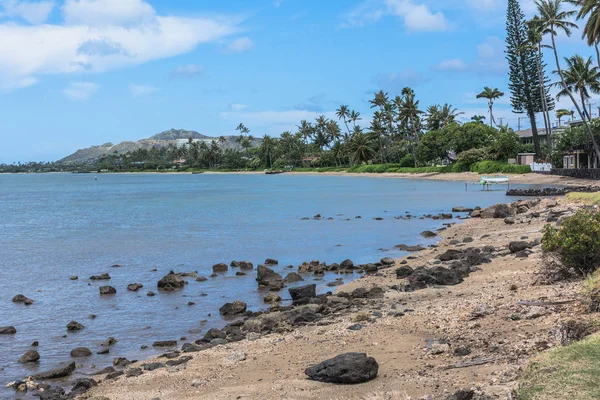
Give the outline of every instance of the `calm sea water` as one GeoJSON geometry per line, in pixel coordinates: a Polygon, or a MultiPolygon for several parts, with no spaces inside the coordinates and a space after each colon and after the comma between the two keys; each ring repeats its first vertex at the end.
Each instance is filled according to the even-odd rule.
{"type": "MultiPolygon", "coordinates": [[[[443,221],[393,219],[407,211],[416,216],[428,213],[449,212],[452,206],[485,206],[506,200],[503,190],[483,192],[472,186],[466,193],[464,183],[342,176],[274,175],[160,175],[156,174],[108,175],[67,174],[48,175],[0,175],[0,326],[15,325],[18,334],[0,336],[0,385],[69,360],[70,349],[80,346],[88,347],[95,353],[106,338],[112,336],[119,340],[108,355],[95,355],[82,361],[86,372],[93,363],[100,368],[111,364],[114,357],[123,356],[139,359],[155,354],[153,349],[140,350],[140,346],[187,336],[189,342],[200,338],[204,333],[189,333],[200,328],[202,320],[209,320],[203,329],[223,323],[218,316],[218,309],[223,303],[237,299],[246,301],[252,310],[265,308],[252,273],[242,277],[235,277],[235,271],[197,283],[192,277],[184,290],[147,297],[147,291],[156,291],[156,281],[171,270],[209,275],[213,264],[235,260],[250,260],[256,265],[268,257],[279,259],[278,272],[287,273],[285,266],[315,259],[331,263],[350,258],[356,263],[374,262],[385,256],[397,257],[403,253],[392,250],[395,244],[429,244],[418,235],[422,230],[440,228],[443,221]],[[39,341],[40,363],[27,367],[16,362],[33,341],[39,341]],[[35,300],[32,306],[11,303],[12,296],[21,293],[35,300]],[[119,291],[115,296],[99,296],[98,287],[108,283],[119,291]],[[73,319],[87,327],[78,333],[66,333],[66,325],[73,319]],[[111,281],[90,281],[89,276],[109,272],[111,281]],[[126,291],[126,285],[135,282],[145,286],[137,293],[126,291]],[[318,213],[333,220],[311,220],[318,213]],[[70,275],[79,275],[79,281],[69,281],[70,275]],[[110,268],[114,264],[121,264],[122,268],[110,268]]],[[[325,284],[338,276],[332,275],[317,283],[321,292],[327,291],[325,284]]],[[[0,388],[0,399],[12,393],[0,388]]]]}

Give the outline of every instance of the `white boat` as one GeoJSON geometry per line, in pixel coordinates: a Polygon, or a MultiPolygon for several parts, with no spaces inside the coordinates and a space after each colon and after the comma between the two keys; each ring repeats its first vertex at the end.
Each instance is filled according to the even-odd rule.
{"type": "Polygon", "coordinates": [[[480,183],[483,184],[505,184],[509,183],[509,177],[507,176],[500,176],[496,175],[498,176],[480,176],[480,183]]]}

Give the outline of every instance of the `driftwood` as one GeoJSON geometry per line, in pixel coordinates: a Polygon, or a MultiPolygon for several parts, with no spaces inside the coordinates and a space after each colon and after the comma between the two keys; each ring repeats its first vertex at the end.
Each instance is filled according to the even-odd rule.
{"type": "Polygon", "coordinates": [[[474,366],[482,365],[494,362],[500,359],[500,357],[493,357],[489,358],[477,358],[472,360],[454,364],[447,365],[441,368],[444,369],[451,369],[464,368],[474,366]]]}
{"type": "Polygon", "coordinates": [[[517,305],[526,306],[548,306],[563,305],[573,303],[577,301],[577,300],[556,301],[552,301],[548,302],[535,300],[525,300],[523,301],[519,301],[518,300],[517,305]]]}

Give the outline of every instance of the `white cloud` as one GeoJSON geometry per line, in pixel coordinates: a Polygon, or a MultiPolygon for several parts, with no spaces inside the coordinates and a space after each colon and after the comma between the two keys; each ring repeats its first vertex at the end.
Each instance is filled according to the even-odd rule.
{"type": "Polygon", "coordinates": [[[33,24],[39,24],[45,22],[55,6],[53,1],[45,1],[33,2],[18,0],[0,0],[0,17],[21,18],[33,24]]]}
{"type": "Polygon", "coordinates": [[[158,91],[158,88],[153,86],[145,85],[133,84],[133,83],[129,85],[129,87],[130,93],[135,97],[147,95],[154,93],[158,91]]]}
{"type": "MultiPolygon", "coordinates": [[[[22,25],[11,21],[0,23],[0,90],[18,87],[17,82],[36,79],[48,74],[96,73],[141,64],[149,61],[171,57],[189,52],[199,44],[219,41],[237,32],[237,21],[220,17],[179,17],[155,15],[148,3],[140,0],[120,0],[129,7],[116,6],[95,16],[86,16],[82,9],[93,10],[100,4],[100,0],[68,0],[63,9],[69,24],[22,25]]],[[[102,0],[104,5],[111,5],[115,0],[102,0]]]]}
{"type": "Polygon", "coordinates": [[[180,66],[176,67],[172,72],[172,75],[178,76],[191,77],[196,76],[202,73],[204,68],[200,65],[190,64],[187,65],[180,66]]]}
{"type": "Polygon", "coordinates": [[[139,24],[144,21],[151,22],[155,16],[155,11],[151,5],[143,0],[66,0],[62,8],[64,15],[67,24],[81,24],[94,26],[105,25],[139,24]]]}
{"type": "Polygon", "coordinates": [[[227,46],[227,50],[230,52],[238,53],[253,49],[255,46],[254,42],[249,38],[247,37],[244,37],[237,39],[232,42],[227,46]]]}
{"type": "Polygon", "coordinates": [[[460,58],[456,58],[454,59],[444,60],[439,63],[435,68],[441,71],[462,71],[468,68],[467,64],[460,58]]]}
{"type": "Polygon", "coordinates": [[[73,100],[77,100],[81,101],[89,99],[99,88],[99,85],[91,82],[71,82],[62,92],[65,96],[73,100]]]}
{"type": "Polygon", "coordinates": [[[401,71],[387,74],[378,74],[373,80],[379,89],[393,93],[400,93],[403,88],[408,87],[415,87],[428,81],[428,79],[419,72],[412,69],[408,68],[401,71]]]}
{"type": "Polygon", "coordinates": [[[232,103],[228,105],[228,108],[233,111],[240,111],[248,107],[248,105],[242,104],[240,104],[232,103]]]}
{"type": "Polygon", "coordinates": [[[398,17],[402,19],[405,27],[410,31],[441,31],[449,29],[450,25],[441,11],[436,12],[432,12],[429,5],[419,0],[366,0],[347,13],[343,16],[344,22],[339,26],[343,28],[362,26],[367,24],[376,22],[385,15],[390,15],[398,17]]]}

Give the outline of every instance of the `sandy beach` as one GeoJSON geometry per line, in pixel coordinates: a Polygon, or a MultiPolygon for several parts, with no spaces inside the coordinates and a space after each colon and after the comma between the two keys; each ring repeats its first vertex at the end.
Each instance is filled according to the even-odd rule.
{"type": "MultiPolygon", "coordinates": [[[[518,258],[506,248],[511,241],[525,240],[529,242],[539,240],[549,212],[571,212],[578,206],[559,200],[556,206],[553,200],[545,199],[526,214],[517,215],[515,224],[507,224],[501,219],[470,219],[440,232],[441,239],[437,247],[424,250],[395,261],[395,265],[337,288],[336,293],[349,293],[358,288],[381,287],[385,292],[383,299],[357,299],[345,310],[328,315],[322,320],[299,327],[283,327],[264,335],[254,335],[248,340],[216,346],[206,350],[173,356],[193,356],[190,360],[179,365],[148,371],[137,377],[121,377],[103,381],[80,399],[165,399],[398,399],[444,398],[460,389],[472,389],[493,398],[506,399],[515,387],[520,370],[530,357],[557,344],[552,333],[564,320],[583,314],[576,301],[580,285],[574,282],[547,286],[535,284],[540,263],[540,246],[533,247],[528,258],[518,258]],[[436,257],[451,249],[481,248],[493,245],[493,257],[490,263],[481,264],[460,284],[453,286],[436,286],[412,292],[395,290],[405,280],[396,278],[396,268],[402,265],[415,267],[440,264],[436,257]],[[324,360],[349,351],[364,352],[378,360],[379,372],[377,379],[357,385],[338,385],[307,380],[305,369],[324,360]],[[359,323],[359,330],[347,329],[359,323]]],[[[127,366],[128,370],[150,362],[165,362],[164,357],[127,366]]]]}

